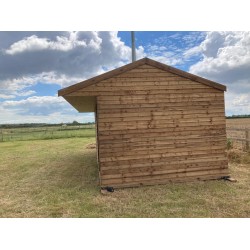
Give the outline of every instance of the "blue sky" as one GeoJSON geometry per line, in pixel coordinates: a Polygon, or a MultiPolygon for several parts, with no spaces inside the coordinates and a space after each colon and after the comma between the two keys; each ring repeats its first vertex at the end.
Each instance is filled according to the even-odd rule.
{"type": "MultiPolygon", "coordinates": [[[[131,43],[130,32],[109,32],[105,31],[99,32],[32,32],[0,32],[0,123],[46,122],[51,123],[71,122],[75,120],[82,122],[89,122],[95,120],[92,113],[79,113],[62,98],[57,96],[57,91],[62,88],[105,72],[131,62],[131,43]]],[[[226,85],[228,89],[226,96],[226,114],[250,114],[250,32],[179,32],[150,31],[142,32],[136,31],[135,35],[137,60],[145,56],[172,66],[226,85]]]]}

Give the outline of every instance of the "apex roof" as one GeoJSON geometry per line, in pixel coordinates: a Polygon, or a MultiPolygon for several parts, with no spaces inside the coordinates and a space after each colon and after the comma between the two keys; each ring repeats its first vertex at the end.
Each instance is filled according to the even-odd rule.
{"type": "Polygon", "coordinates": [[[149,65],[160,69],[189,79],[206,85],[223,91],[226,91],[226,86],[210,80],[201,77],[175,68],[159,62],[148,58],[144,58],[142,59],[141,59],[123,66],[105,73],[89,79],[70,86],[62,89],[58,91],[58,96],[63,96],[88,86],[113,77],[142,65],[149,65]]]}

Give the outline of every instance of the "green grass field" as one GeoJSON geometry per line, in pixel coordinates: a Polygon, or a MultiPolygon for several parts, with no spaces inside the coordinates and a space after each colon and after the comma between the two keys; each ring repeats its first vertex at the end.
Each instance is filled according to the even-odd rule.
{"type": "Polygon", "coordinates": [[[108,195],[101,194],[98,185],[98,174],[95,149],[88,147],[96,141],[93,135],[80,138],[73,138],[46,140],[0,142],[0,217],[250,217],[250,155],[245,153],[232,151],[229,152],[230,162],[230,170],[233,177],[239,181],[235,183],[224,181],[213,181],[186,183],[181,183],[116,190],[108,195]]]}
{"type": "Polygon", "coordinates": [[[94,125],[90,124],[92,125],[69,126],[65,127],[60,126],[40,127],[30,127],[22,128],[0,129],[0,142],[13,141],[39,140],[54,139],[64,138],[81,137],[91,137],[95,136],[95,132],[94,125]]]}

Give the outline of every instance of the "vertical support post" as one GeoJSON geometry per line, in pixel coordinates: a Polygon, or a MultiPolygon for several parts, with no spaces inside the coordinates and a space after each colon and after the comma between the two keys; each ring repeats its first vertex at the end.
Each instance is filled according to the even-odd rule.
{"type": "Polygon", "coordinates": [[[136,61],[136,57],[135,46],[135,38],[134,31],[131,31],[131,35],[132,47],[132,62],[136,61]]]}
{"type": "Polygon", "coordinates": [[[246,144],[246,151],[249,152],[249,141],[250,139],[249,134],[249,130],[247,129],[245,130],[246,144]]]}
{"type": "Polygon", "coordinates": [[[1,133],[2,143],[3,141],[3,129],[1,129],[1,133]]]}

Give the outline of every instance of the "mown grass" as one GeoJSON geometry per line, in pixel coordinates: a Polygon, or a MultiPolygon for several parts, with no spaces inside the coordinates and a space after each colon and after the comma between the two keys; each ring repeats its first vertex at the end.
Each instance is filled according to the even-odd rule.
{"type": "Polygon", "coordinates": [[[229,152],[231,176],[239,181],[235,183],[225,181],[213,181],[186,183],[180,183],[116,190],[108,195],[101,194],[98,185],[98,174],[95,149],[87,146],[95,141],[95,137],[89,138],[77,138],[46,140],[6,142],[0,144],[0,217],[176,217],[250,217],[250,154],[232,151],[229,152]]]}
{"type": "Polygon", "coordinates": [[[8,129],[10,128],[5,128],[0,130],[0,142],[13,141],[17,141],[38,140],[57,139],[61,138],[84,137],[94,137],[95,135],[95,130],[94,125],[83,125],[79,126],[72,126],[64,127],[60,126],[42,127],[38,127],[14,128],[8,129]]]}

